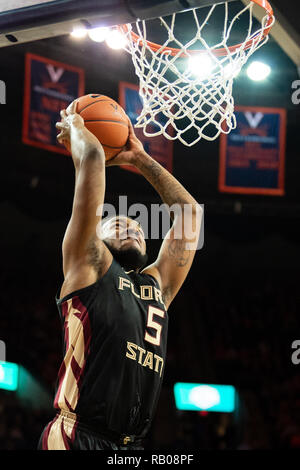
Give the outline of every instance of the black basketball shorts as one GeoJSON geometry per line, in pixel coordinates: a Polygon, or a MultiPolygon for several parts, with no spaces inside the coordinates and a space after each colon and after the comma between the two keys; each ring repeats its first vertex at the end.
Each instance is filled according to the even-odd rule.
{"type": "Polygon", "coordinates": [[[40,438],[38,446],[38,450],[125,450],[143,450],[140,439],[136,439],[135,436],[128,436],[124,435],[111,437],[112,433],[95,433],[79,422],[75,414],[62,410],[55,417],[44,429],[40,438]]]}

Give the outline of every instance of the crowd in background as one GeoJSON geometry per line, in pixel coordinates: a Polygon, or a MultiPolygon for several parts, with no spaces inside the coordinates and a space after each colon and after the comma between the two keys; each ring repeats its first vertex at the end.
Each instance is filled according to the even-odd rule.
{"type": "Polygon", "coordinates": [[[245,429],[244,444],[251,448],[300,448],[300,381],[299,366],[292,363],[292,344],[298,337],[300,322],[297,306],[300,299],[296,275],[294,278],[253,280],[240,280],[238,286],[224,284],[220,290],[212,289],[210,297],[210,315],[207,315],[209,331],[213,332],[211,338],[217,377],[221,383],[228,380],[240,390],[244,408],[245,429]]]}
{"type": "MultiPolygon", "coordinates": [[[[197,295],[199,304],[198,313],[200,317],[199,327],[194,329],[191,317],[190,338],[198,345],[199,355],[194,354],[189,356],[189,360],[194,356],[194,362],[188,366],[196,370],[204,359],[200,346],[205,337],[205,354],[211,358],[210,366],[213,370],[212,383],[234,385],[238,393],[237,411],[232,416],[210,413],[208,415],[200,413],[189,416],[185,413],[183,417],[177,411],[177,422],[187,421],[192,429],[190,433],[196,446],[201,448],[278,449],[300,448],[300,381],[299,366],[291,360],[295,351],[291,346],[298,336],[300,322],[298,311],[300,297],[296,277],[289,273],[289,277],[277,279],[276,275],[269,277],[230,277],[214,282],[200,280],[197,295]]],[[[194,302],[191,291],[190,301],[194,302]]],[[[180,423],[178,431],[183,427],[180,423]]]]}
{"type": "MultiPolygon", "coordinates": [[[[165,380],[157,412],[150,435],[146,443],[146,448],[162,448],[185,449],[189,448],[212,449],[257,449],[300,448],[300,366],[292,363],[292,343],[297,337],[300,322],[296,307],[299,300],[296,281],[278,280],[274,277],[262,280],[253,278],[244,282],[240,279],[237,286],[230,278],[217,284],[209,281],[201,283],[201,323],[206,335],[207,352],[210,356],[216,383],[234,385],[238,391],[239,401],[237,412],[232,415],[213,413],[181,412],[175,409],[172,393],[172,378],[180,379],[180,368],[172,376],[172,369],[179,353],[171,327],[165,380]]],[[[46,273],[38,281],[13,275],[2,275],[1,282],[4,294],[0,298],[0,327],[1,337],[7,344],[7,360],[21,364],[31,372],[54,395],[57,373],[62,357],[61,326],[54,299],[57,288],[46,273]]],[[[0,391],[0,449],[35,449],[42,429],[55,414],[47,410],[33,410],[22,406],[13,392],[0,391]]],[[[201,357],[200,353],[188,367],[193,367],[196,371],[201,357]]],[[[193,331],[191,339],[197,349],[197,331],[193,331]]],[[[174,310],[174,320],[175,324],[178,313],[174,310]]],[[[188,291],[184,289],[185,300],[188,291]]]]}

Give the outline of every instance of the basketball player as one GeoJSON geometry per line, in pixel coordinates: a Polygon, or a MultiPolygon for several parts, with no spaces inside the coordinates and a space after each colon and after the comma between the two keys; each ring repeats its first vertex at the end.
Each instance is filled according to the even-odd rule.
{"type": "Polygon", "coordinates": [[[58,140],[71,150],[75,171],[75,188],[72,214],[64,238],[62,247],[64,280],[57,303],[64,330],[64,359],[58,374],[58,383],[54,404],[58,414],[44,429],[39,444],[39,449],[58,450],[95,450],[142,449],[142,440],[149,429],[157,404],[163,377],[166,353],[168,319],[167,310],[188,274],[194,257],[199,231],[199,207],[194,199],[172,175],[146,153],[129,123],[130,134],[126,148],[107,163],[102,146],[93,134],[88,131],[81,116],[76,114],[76,100],[65,110],[61,111],[61,122],[56,124],[59,131],[58,140]],[[168,206],[189,204],[192,209],[186,216],[174,215],[169,235],[164,239],[157,260],[149,266],[144,267],[147,261],[145,237],[142,228],[136,221],[124,216],[112,217],[101,226],[101,237],[97,237],[99,218],[96,214],[97,209],[104,202],[105,190],[105,165],[135,165],[168,206]],[[184,223],[192,223],[195,232],[193,238],[175,237],[175,229],[180,227],[184,223]],[[186,246],[192,242],[194,247],[186,246]]]}

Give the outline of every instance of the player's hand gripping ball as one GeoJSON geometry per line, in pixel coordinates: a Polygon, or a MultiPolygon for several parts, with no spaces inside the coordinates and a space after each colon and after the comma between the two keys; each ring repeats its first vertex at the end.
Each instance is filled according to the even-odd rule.
{"type": "Polygon", "coordinates": [[[128,118],[122,107],[114,100],[106,96],[98,94],[91,94],[80,97],[76,101],[76,112],[83,118],[85,126],[88,130],[96,136],[102,145],[106,156],[106,160],[109,160],[117,155],[123,148],[126,144],[129,135],[128,118]]]}

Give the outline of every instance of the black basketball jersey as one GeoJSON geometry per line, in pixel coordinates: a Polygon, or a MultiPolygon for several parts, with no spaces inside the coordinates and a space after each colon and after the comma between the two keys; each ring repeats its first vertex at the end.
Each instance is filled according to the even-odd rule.
{"type": "Polygon", "coordinates": [[[92,429],[105,429],[119,433],[135,434],[143,437],[149,428],[157,403],[163,378],[167,341],[168,316],[158,283],[152,276],[131,271],[127,273],[114,259],[106,274],[94,284],[56,300],[63,324],[64,336],[64,359],[58,373],[58,384],[54,404],[55,408],[73,412],[92,429]]]}

